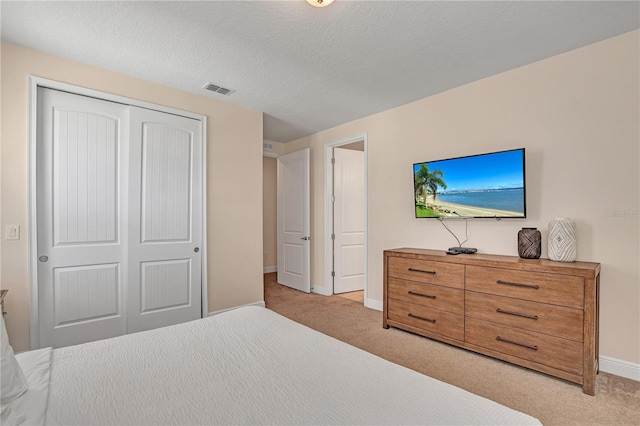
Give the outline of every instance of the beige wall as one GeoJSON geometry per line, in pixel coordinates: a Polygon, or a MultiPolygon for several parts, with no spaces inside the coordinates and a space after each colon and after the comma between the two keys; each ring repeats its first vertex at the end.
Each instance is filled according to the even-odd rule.
{"type": "Polygon", "coordinates": [[[271,156],[276,157],[285,153],[286,151],[286,144],[267,140],[264,140],[263,143],[265,144],[269,144],[273,147],[270,149],[264,148],[263,151],[265,156],[271,156]]]}
{"type": "MultiPolygon", "coordinates": [[[[444,249],[456,243],[437,220],[414,219],[413,203],[412,163],[521,147],[526,148],[528,218],[524,220],[470,220],[468,245],[486,253],[517,255],[517,231],[523,227],[538,227],[543,233],[543,256],[546,256],[547,224],[556,217],[572,217],[578,224],[578,260],[602,262],[600,339],[602,355],[640,364],[640,276],[638,262],[640,257],[639,176],[640,155],[639,114],[639,30],[469,84],[286,144],[288,153],[310,146],[312,159],[312,286],[323,286],[323,145],[368,133],[368,297],[380,303],[382,299],[382,253],[384,249],[404,246],[444,249]],[[611,216],[611,210],[626,216],[611,216]]],[[[451,228],[460,235],[464,233],[464,221],[451,223],[451,228]]]]}
{"type": "Polygon", "coordinates": [[[29,312],[30,294],[28,248],[29,235],[28,228],[28,76],[32,75],[206,115],[208,128],[207,142],[208,309],[213,311],[263,300],[262,268],[262,243],[254,244],[262,233],[262,221],[256,219],[254,209],[247,205],[247,199],[254,199],[259,206],[263,201],[249,194],[253,188],[259,187],[262,180],[262,113],[105,70],[92,67],[2,42],[1,73],[1,192],[0,229],[4,231],[6,223],[21,225],[21,240],[15,241],[1,240],[1,287],[10,290],[5,305],[8,314],[6,321],[12,343],[17,351],[29,348],[29,312]]]}
{"type": "Polygon", "coordinates": [[[264,267],[277,267],[277,158],[263,157],[263,239],[264,267]]]}
{"type": "Polygon", "coordinates": [[[344,145],[340,145],[339,148],[344,149],[346,149],[358,151],[364,151],[365,147],[364,146],[364,140],[344,145]]]}

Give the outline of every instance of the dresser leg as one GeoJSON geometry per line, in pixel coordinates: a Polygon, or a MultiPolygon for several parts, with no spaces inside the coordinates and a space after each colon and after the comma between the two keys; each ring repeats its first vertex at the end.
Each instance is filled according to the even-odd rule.
{"type": "Polygon", "coordinates": [[[595,396],[595,379],[593,378],[589,378],[585,377],[585,382],[583,385],[583,393],[593,396],[595,396]]]}

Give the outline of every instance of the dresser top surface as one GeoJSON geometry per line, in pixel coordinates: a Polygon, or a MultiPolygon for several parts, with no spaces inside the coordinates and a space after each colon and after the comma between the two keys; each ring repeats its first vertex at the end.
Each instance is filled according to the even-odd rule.
{"type": "Polygon", "coordinates": [[[448,255],[445,251],[441,250],[414,248],[397,248],[384,251],[385,255],[419,259],[425,259],[453,263],[507,268],[527,271],[548,272],[553,272],[570,275],[578,275],[587,278],[593,278],[599,274],[600,270],[600,264],[592,262],[559,262],[546,259],[524,259],[517,256],[496,255],[480,253],[468,254],[448,255]]]}

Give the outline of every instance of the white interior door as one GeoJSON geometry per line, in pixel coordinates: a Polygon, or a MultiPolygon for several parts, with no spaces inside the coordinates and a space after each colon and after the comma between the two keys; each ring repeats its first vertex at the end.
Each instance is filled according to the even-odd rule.
{"type": "Polygon", "coordinates": [[[38,293],[40,346],[65,346],[120,335],[126,333],[127,229],[120,212],[127,209],[127,182],[128,106],[48,89],[38,89],[38,118],[36,158],[37,169],[36,192],[38,210],[37,219],[38,293]]]}
{"type": "Polygon", "coordinates": [[[346,149],[334,148],[334,236],[334,293],[341,293],[355,291],[364,289],[364,236],[365,232],[364,209],[364,152],[346,149]]]}
{"type": "Polygon", "coordinates": [[[129,282],[137,285],[130,285],[128,296],[128,332],[135,332],[201,318],[201,283],[202,205],[201,168],[202,146],[201,123],[197,120],[141,108],[131,107],[129,211],[129,282]]]}
{"type": "Polygon", "coordinates": [[[36,152],[36,167],[38,310],[38,346],[60,347],[191,320],[202,317],[202,273],[201,264],[203,196],[202,191],[202,124],[198,120],[49,89],[38,88],[36,152]]]}
{"type": "Polygon", "coordinates": [[[277,199],[278,268],[277,277],[278,283],[309,293],[310,289],[310,189],[309,164],[311,151],[307,148],[278,158],[277,199]]]}

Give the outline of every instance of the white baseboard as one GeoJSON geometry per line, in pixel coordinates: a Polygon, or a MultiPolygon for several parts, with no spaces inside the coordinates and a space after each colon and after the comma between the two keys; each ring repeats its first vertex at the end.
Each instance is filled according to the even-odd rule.
{"type": "Polygon", "coordinates": [[[263,267],[263,273],[268,273],[277,272],[278,267],[276,266],[269,266],[267,267],[263,267]]]}
{"type": "Polygon", "coordinates": [[[637,364],[626,361],[604,356],[599,356],[599,365],[600,371],[631,379],[636,381],[640,381],[640,364],[637,364]]]}
{"type": "Polygon", "coordinates": [[[365,307],[379,311],[383,311],[383,306],[382,302],[372,299],[369,298],[365,300],[365,307]]]}
{"type": "Polygon", "coordinates": [[[311,284],[311,292],[314,293],[326,296],[330,296],[332,295],[332,291],[326,286],[319,286],[311,284]]]}
{"type": "Polygon", "coordinates": [[[259,306],[264,308],[265,307],[265,303],[264,301],[260,301],[258,302],[252,303],[233,307],[215,311],[211,312],[209,312],[207,316],[212,316],[228,311],[247,306],[259,306]]]}

